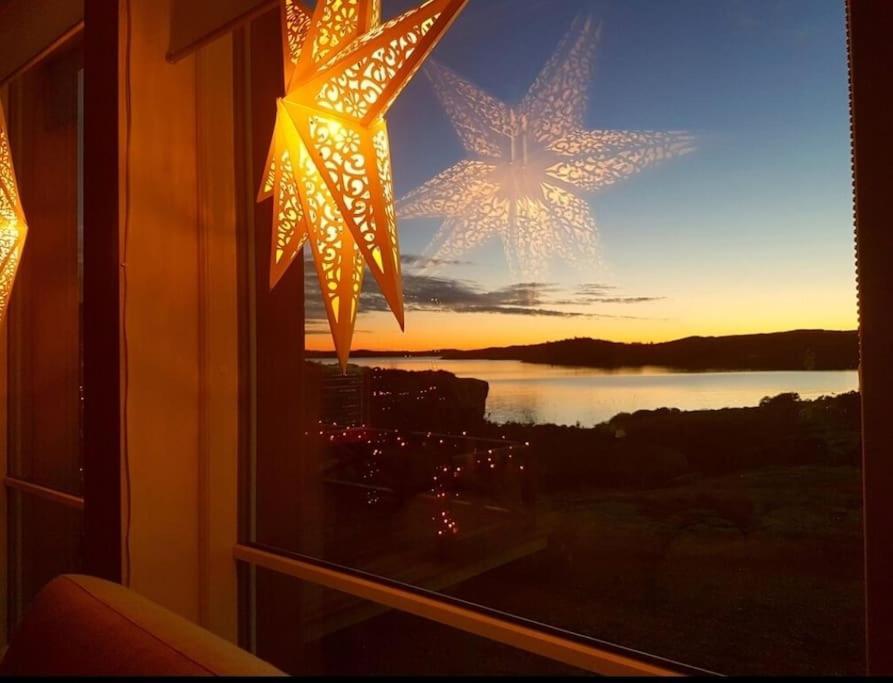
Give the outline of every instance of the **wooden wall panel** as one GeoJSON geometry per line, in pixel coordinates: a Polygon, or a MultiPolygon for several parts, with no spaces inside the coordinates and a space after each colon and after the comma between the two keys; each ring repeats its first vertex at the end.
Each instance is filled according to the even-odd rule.
{"type": "Polygon", "coordinates": [[[191,54],[197,49],[230,32],[235,28],[262,14],[272,7],[278,6],[278,0],[173,0],[171,12],[171,26],[168,57],[171,61],[177,61],[191,54]]]}
{"type": "Polygon", "coordinates": [[[131,0],[124,4],[124,28],[130,61],[124,64],[122,78],[123,111],[131,113],[123,125],[124,163],[122,178],[122,229],[124,357],[127,444],[130,490],[130,586],[142,594],[196,622],[199,617],[199,478],[198,471],[199,403],[198,183],[196,167],[196,66],[193,57],[173,66],[163,59],[168,41],[170,0],[131,0]]]}
{"type": "Polygon", "coordinates": [[[125,363],[127,456],[130,486],[130,586],[139,592],[231,640],[236,640],[236,575],[230,551],[237,540],[237,491],[239,430],[238,342],[232,38],[228,35],[173,65],[164,58],[169,39],[171,0],[130,0],[125,3],[124,30],[128,59],[122,74],[124,120],[123,229],[125,363]]]}
{"type": "Polygon", "coordinates": [[[82,22],[84,14],[84,0],[8,0],[0,6],[0,84],[20,71],[51,46],[61,37],[68,34],[82,22]]]}

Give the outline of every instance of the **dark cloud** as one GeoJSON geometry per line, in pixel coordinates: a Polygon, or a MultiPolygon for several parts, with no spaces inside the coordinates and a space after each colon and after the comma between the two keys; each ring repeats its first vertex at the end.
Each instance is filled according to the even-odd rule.
{"type": "Polygon", "coordinates": [[[638,296],[636,297],[615,297],[595,298],[591,299],[591,303],[622,304],[634,304],[654,302],[664,300],[666,297],[656,297],[638,296]]]}
{"type": "MultiPolygon", "coordinates": [[[[551,294],[559,290],[553,285],[542,283],[519,283],[493,290],[488,290],[471,281],[419,274],[405,274],[404,279],[404,301],[407,310],[488,313],[512,315],[530,315],[579,317],[582,313],[561,311],[551,308],[551,294]]],[[[371,288],[363,296],[362,307],[366,310],[388,311],[387,302],[380,293],[371,288]]]]}
{"type": "MultiPolygon", "coordinates": [[[[524,282],[490,290],[473,281],[415,273],[404,273],[404,305],[407,311],[424,311],[574,318],[607,318],[640,319],[634,316],[612,315],[588,310],[564,310],[564,307],[589,307],[596,303],[614,303],[633,304],[658,300],[662,297],[637,297],[605,296],[615,287],[608,285],[584,285],[570,292],[553,283],[524,282]]],[[[311,268],[306,269],[306,313],[308,321],[325,321],[325,313],[319,293],[315,271],[311,268]]],[[[378,290],[372,277],[367,275],[359,310],[369,312],[385,312],[389,310],[386,300],[378,290]]],[[[308,333],[321,333],[324,327],[312,328],[308,326],[308,333]]]]}
{"type": "Polygon", "coordinates": [[[615,286],[597,283],[588,283],[580,285],[574,290],[575,298],[568,301],[569,304],[581,305],[596,304],[637,304],[654,302],[664,300],[666,297],[652,296],[617,296],[615,286]]]}
{"type": "Polygon", "coordinates": [[[538,309],[506,306],[487,307],[483,306],[472,306],[465,309],[463,312],[480,313],[494,313],[510,315],[536,316],[573,318],[578,317],[603,317],[596,314],[577,312],[570,312],[539,308],[538,309]]]}
{"type": "MultiPolygon", "coordinates": [[[[305,336],[325,336],[327,337],[331,335],[331,330],[326,319],[316,319],[314,320],[308,320],[305,329],[305,336]]],[[[374,332],[369,329],[355,329],[355,334],[370,334],[374,332]]]]}
{"type": "Polygon", "coordinates": [[[469,261],[432,258],[414,254],[402,254],[401,257],[402,264],[406,267],[420,270],[428,268],[447,266],[463,266],[474,265],[469,261]]]}
{"type": "Polygon", "coordinates": [[[577,286],[574,291],[576,295],[583,297],[588,296],[602,296],[618,288],[616,286],[600,283],[585,283],[577,286]]]}

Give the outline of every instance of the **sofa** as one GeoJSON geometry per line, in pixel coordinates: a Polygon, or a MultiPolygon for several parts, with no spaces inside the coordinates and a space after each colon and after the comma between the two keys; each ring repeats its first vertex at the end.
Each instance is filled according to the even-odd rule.
{"type": "Polygon", "coordinates": [[[63,575],[50,582],[38,593],[14,635],[0,665],[0,676],[42,676],[65,675],[100,676],[282,676],[282,672],[228,642],[117,584],[87,576],[63,575]]]}

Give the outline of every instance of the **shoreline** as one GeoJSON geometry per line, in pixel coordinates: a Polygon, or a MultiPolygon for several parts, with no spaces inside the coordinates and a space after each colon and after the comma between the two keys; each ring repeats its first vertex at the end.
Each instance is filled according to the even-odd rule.
{"type": "MultiPolygon", "coordinates": [[[[619,415],[645,411],[667,410],[694,411],[756,408],[765,397],[796,393],[805,401],[842,395],[858,390],[858,377],[853,370],[834,370],[679,372],[662,368],[624,371],[590,371],[585,369],[580,373],[537,376],[500,376],[499,371],[492,373],[471,371],[466,374],[448,362],[420,363],[418,367],[389,367],[389,363],[350,364],[348,373],[371,373],[371,377],[402,376],[403,391],[420,391],[426,377],[440,376],[445,385],[455,384],[478,388],[460,398],[462,403],[474,402],[480,418],[496,425],[510,424],[545,425],[591,428],[607,423],[619,415]],[[580,398],[573,411],[566,409],[567,403],[559,401],[569,391],[580,398]],[[538,405],[532,409],[524,402],[527,394],[538,396],[538,405]],[[827,380],[814,378],[815,373],[842,373],[827,380]],[[774,374],[793,376],[772,380],[774,374]]],[[[337,373],[337,365],[324,361],[307,361],[310,365],[325,369],[326,373],[337,373]]],[[[427,416],[416,414],[423,423],[427,416]]]]}
{"type": "MultiPolygon", "coordinates": [[[[605,366],[583,365],[510,358],[454,358],[432,355],[404,356],[365,356],[352,354],[348,367],[388,370],[401,369],[369,364],[359,365],[351,361],[371,361],[375,360],[388,361],[401,361],[424,360],[452,362],[466,362],[519,363],[534,366],[540,366],[566,369],[597,370],[602,375],[712,375],[766,373],[815,373],[838,372],[858,372],[859,367],[847,367],[806,369],[801,367],[783,368],[748,368],[744,367],[734,368],[699,368],[691,369],[669,366],[647,365],[619,366],[605,366]],[[645,370],[659,370],[660,372],[646,373],[645,370]]],[[[331,365],[337,364],[338,360],[334,355],[308,356],[307,361],[331,365]]]]}
{"type": "MultiPolygon", "coordinates": [[[[858,371],[858,366],[807,368],[801,366],[781,367],[721,367],[690,368],[676,366],[647,364],[639,365],[591,365],[519,358],[479,357],[452,357],[425,353],[414,355],[365,355],[352,353],[348,365],[353,365],[352,361],[389,360],[431,360],[451,362],[473,362],[477,361],[496,362],[514,362],[536,366],[543,366],[561,368],[572,368],[604,371],[605,373],[620,374],[625,370],[638,370],[650,368],[665,370],[665,374],[716,374],[770,372],[825,372],[858,371]]],[[[326,353],[319,354],[308,354],[305,359],[311,362],[325,361],[336,364],[338,360],[334,353],[326,353]]],[[[358,367],[374,367],[364,365],[358,367]]]]}
{"type": "MultiPolygon", "coordinates": [[[[352,353],[354,359],[396,358],[435,358],[445,361],[462,360],[511,360],[533,364],[572,367],[609,369],[643,367],[663,367],[686,372],[711,371],[767,371],[856,370],[859,363],[857,331],[801,330],[781,332],[706,337],[694,336],[665,342],[643,343],[616,342],[584,337],[533,344],[493,347],[465,350],[446,348],[417,351],[377,351],[361,348],[352,353]]],[[[305,351],[307,360],[332,358],[334,354],[328,351],[305,351]]]]}

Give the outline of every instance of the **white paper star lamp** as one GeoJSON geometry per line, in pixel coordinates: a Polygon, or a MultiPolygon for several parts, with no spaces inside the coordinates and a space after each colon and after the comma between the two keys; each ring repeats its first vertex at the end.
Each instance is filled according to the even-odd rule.
{"type": "Polygon", "coordinates": [[[431,0],[384,24],[380,20],[380,0],[319,0],[312,15],[295,0],[283,0],[283,47],[286,95],[279,100],[276,123],[259,200],[274,198],[274,217],[270,279],[272,288],[309,241],[339,362],[344,369],[349,356],[365,265],[369,267],[399,324],[404,325],[402,281],[387,126],[384,115],[468,0],[431,0]]]}
{"type": "Polygon", "coordinates": [[[435,177],[399,201],[400,218],[444,218],[427,252],[431,263],[452,261],[493,238],[500,238],[511,274],[533,280],[543,277],[552,259],[590,264],[597,260],[597,226],[590,207],[581,195],[601,190],[662,161],[694,150],[694,137],[685,132],[586,130],[584,120],[590,83],[592,79],[599,28],[591,19],[577,21],[518,106],[506,105],[442,65],[432,64],[425,69],[469,157],[435,177]]]}
{"type": "Polygon", "coordinates": [[[7,130],[7,126],[2,106],[0,106],[0,321],[5,317],[28,229],[24,214],[20,203],[7,130]]]}

